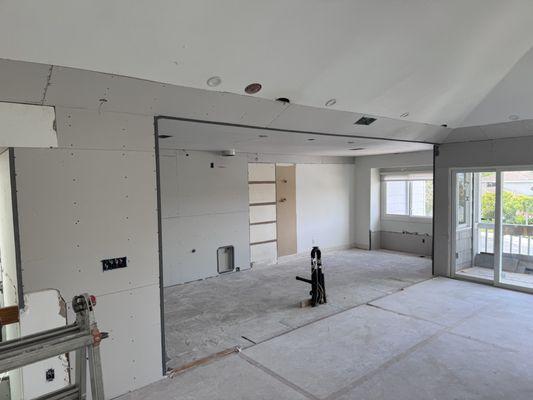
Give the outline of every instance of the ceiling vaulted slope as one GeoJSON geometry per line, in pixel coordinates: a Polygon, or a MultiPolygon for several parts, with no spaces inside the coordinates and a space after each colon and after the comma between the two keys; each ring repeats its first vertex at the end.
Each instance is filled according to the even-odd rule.
{"type": "MultiPolygon", "coordinates": [[[[0,3],[0,37],[13,39],[0,41],[0,58],[72,67],[188,87],[241,94],[248,83],[259,82],[264,88],[255,96],[270,99],[287,96],[293,104],[323,108],[329,99],[337,99],[331,109],[437,126],[445,124],[453,128],[460,126],[462,121],[479,125],[507,121],[476,109],[533,46],[533,1],[529,0],[296,0],[288,2],[284,0],[156,0],[149,2],[113,1],[5,0],[0,3]],[[206,81],[213,76],[220,76],[221,84],[214,88],[207,87],[206,81]],[[475,118],[468,116],[475,109],[475,118]]],[[[264,106],[271,111],[277,106],[264,106]]]]}
{"type": "Polygon", "coordinates": [[[461,124],[463,126],[473,126],[499,123],[512,121],[533,119],[533,47],[494,88],[472,112],[468,116],[461,124]]]}

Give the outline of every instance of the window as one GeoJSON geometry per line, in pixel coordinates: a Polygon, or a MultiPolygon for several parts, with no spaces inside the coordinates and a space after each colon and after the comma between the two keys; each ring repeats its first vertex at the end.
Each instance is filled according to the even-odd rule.
{"type": "Polygon", "coordinates": [[[407,195],[408,189],[407,182],[403,181],[393,181],[389,182],[386,182],[386,190],[387,194],[386,199],[386,206],[387,214],[402,215],[408,215],[408,206],[407,195]]]}
{"type": "Polygon", "coordinates": [[[466,195],[466,173],[458,173],[457,176],[457,226],[465,225],[467,220],[466,213],[466,202],[467,204],[466,195]]]}
{"type": "Polygon", "coordinates": [[[428,172],[422,173],[382,173],[384,205],[386,216],[399,216],[421,218],[431,218],[433,209],[433,180],[432,173],[428,172]]]}
{"type": "Polygon", "coordinates": [[[456,209],[457,227],[462,228],[468,227],[471,225],[472,209],[471,198],[473,174],[471,173],[457,173],[456,178],[456,209]]]}

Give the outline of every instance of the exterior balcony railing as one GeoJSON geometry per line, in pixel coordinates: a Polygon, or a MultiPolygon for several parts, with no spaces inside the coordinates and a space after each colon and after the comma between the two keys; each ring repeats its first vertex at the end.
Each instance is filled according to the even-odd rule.
{"type": "MultiPolygon", "coordinates": [[[[502,251],[504,254],[533,256],[533,225],[525,225],[503,224],[502,228],[503,232],[502,251]]],[[[477,223],[478,247],[478,252],[490,253],[494,253],[494,223],[477,223]]]]}

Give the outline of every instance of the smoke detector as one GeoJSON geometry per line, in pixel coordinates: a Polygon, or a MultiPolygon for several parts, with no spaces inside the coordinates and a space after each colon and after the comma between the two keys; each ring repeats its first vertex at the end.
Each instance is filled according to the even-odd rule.
{"type": "Polygon", "coordinates": [[[227,150],[223,150],[221,153],[222,156],[227,157],[231,157],[236,155],[236,153],[235,149],[229,149],[227,150]]]}

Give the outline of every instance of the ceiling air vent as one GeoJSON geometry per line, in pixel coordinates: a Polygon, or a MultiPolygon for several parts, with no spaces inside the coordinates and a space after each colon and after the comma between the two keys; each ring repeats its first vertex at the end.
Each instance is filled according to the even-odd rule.
{"type": "Polygon", "coordinates": [[[359,120],[358,119],[355,123],[355,124],[360,125],[369,125],[376,121],[376,118],[362,116],[359,120]]]}

